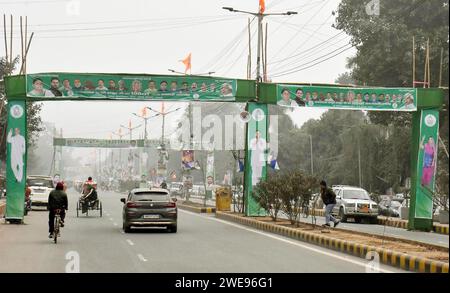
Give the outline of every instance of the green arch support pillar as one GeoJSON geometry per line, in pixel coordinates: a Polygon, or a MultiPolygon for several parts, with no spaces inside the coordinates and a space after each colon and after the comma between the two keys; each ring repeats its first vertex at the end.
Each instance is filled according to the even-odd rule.
{"type": "Polygon", "coordinates": [[[25,189],[26,183],[27,155],[27,124],[26,101],[18,99],[20,100],[12,100],[8,101],[8,114],[7,137],[6,181],[7,197],[5,219],[10,222],[15,221],[23,222],[24,212],[25,189]]]}
{"type": "Polygon", "coordinates": [[[442,90],[436,89],[419,89],[418,94],[418,111],[413,113],[412,123],[411,154],[411,193],[409,215],[408,229],[413,230],[431,231],[433,228],[433,201],[435,186],[435,178],[437,167],[437,156],[439,125],[439,111],[443,103],[443,94],[442,90]]]}

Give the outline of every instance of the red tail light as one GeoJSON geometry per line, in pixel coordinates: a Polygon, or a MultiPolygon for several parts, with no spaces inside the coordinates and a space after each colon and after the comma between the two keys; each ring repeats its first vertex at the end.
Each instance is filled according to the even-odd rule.
{"type": "Polygon", "coordinates": [[[128,208],[135,208],[139,206],[135,203],[133,202],[128,202],[127,205],[128,208]]]}
{"type": "Polygon", "coordinates": [[[167,203],[169,204],[165,207],[171,208],[175,208],[176,207],[176,203],[174,202],[170,202],[172,203],[167,203]]]}

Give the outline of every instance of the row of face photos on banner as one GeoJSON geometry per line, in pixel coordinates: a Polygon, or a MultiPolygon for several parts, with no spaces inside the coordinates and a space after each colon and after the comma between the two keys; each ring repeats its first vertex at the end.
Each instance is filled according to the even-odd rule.
{"type": "Polygon", "coordinates": [[[417,109],[416,104],[416,89],[385,89],[379,88],[375,89],[367,88],[353,88],[331,87],[322,87],[306,86],[302,87],[286,86],[278,86],[278,96],[277,105],[285,107],[312,107],[345,108],[368,109],[393,110],[413,111],[417,109]]]}
{"type": "Polygon", "coordinates": [[[129,97],[161,97],[168,98],[172,97],[177,98],[209,99],[234,100],[236,89],[236,82],[232,80],[213,79],[164,77],[152,78],[121,77],[123,78],[103,76],[84,78],[72,75],[63,77],[57,76],[51,76],[29,75],[27,82],[27,96],[40,98],[63,97],[129,97]]]}

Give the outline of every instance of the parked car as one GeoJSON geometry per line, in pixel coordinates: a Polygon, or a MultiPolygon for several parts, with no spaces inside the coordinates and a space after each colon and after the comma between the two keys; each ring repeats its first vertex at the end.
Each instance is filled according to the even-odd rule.
{"type": "Polygon", "coordinates": [[[47,206],[48,202],[48,197],[50,193],[53,189],[53,178],[49,176],[34,175],[27,177],[27,184],[31,190],[31,194],[30,196],[33,206],[47,206]]]}
{"type": "Polygon", "coordinates": [[[123,211],[123,229],[126,233],[130,232],[132,227],[166,227],[170,232],[175,233],[177,232],[177,213],[176,198],[171,198],[168,190],[159,188],[149,189],[151,188],[138,188],[130,191],[127,198],[121,198],[121,202],[124,202],[123,211]]]}
{"type": "Polygon", "coordinates": [[[336,194],[336,201],[337,203],[333,209],[332,214],[340,217],[342,222],[346,222],[349,217],[354,219],[357,223],[361,222],[361,219],[365,218],[376,224],[378,213],[378,206],[376,202],[370,199],[370,197],[367,191],[361,188],[357,187],[341,185],[337,185],[332,187],[332,188],[336,194]]]}
{"type": "Polygon", "coordinates": [[[382,215],[390,217],[400,217],[402,204],[402,201],[393,199],[389,199],[385,200],[382,200],[379,204],[379,214],[382,215]]]}

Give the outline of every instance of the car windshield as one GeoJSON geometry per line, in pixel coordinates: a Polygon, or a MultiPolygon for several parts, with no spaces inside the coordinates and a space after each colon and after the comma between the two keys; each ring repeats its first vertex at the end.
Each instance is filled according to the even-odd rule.
{"type": "Polygon", "coordinates": [[[357,199],[366,200],[370,200],[370,198],[368,194],[365,190],[359,190],[356,189],[352,190],[344,190],[343,193],[343,198],[346,199],[357,199]]]}
{"type": "Polygon", "coordinates": [[[161,192],[141,192],[133,194],[132,199],[134,201],[169,201],[169,197],[167,193],[161,192]]]}
{"type": "Polygon", "coordinates": [[[30,186],[37,186],[42,187],[53,188],[53,182],[51,180],[43,179],[27,179],[27,184],[30,186]]]}

